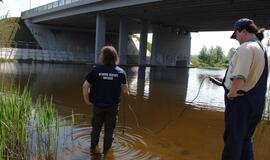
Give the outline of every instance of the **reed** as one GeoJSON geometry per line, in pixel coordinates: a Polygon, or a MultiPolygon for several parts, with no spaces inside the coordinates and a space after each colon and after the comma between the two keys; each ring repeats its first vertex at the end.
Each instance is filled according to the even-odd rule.
{"type": "Polygon", "coordinates": [[[33,101],[27,89],[22,90],[24,91],[8,92],[2,92],[0,98],[0,160],[11,160],[28,159],[51,160],[56,159],[58,142],[58,138],[60,125],[60,119],[55,110],[52,101],[52,97],[49,101],[48,98],[38,98],[35,103],[33,101]]]}

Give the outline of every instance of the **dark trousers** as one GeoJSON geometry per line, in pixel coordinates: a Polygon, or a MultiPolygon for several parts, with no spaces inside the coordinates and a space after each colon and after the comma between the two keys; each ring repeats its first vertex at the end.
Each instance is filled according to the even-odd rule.
{"type": "Polygon", "coordinates": [[[256,103],[256,101],[250,97],[245,95],[245,96],[235,98],[234,100],[228,100],[225,96],[225,107],[226,105],[225,114],[225,121],[224,144],[224,149],[222,155],[222,160],[254,160],[253,148],[252,141],[252,137],[254,132],[257,125],[260,121],[263,113],[264,104],[256,103]]]}
{"type": "Polygon", "coordinates": [[[103,124],[104,124],[104,129],[105,131],[104,136],[103,151],[107,151],[112,145],[113,139],[113,132],[115,128],[117,119],[118,107],[103,108],[95,107],[93,109],[92,125],[91,140],[91,150],[93,150],[97,146],[99,142],[99,138],[100,134],[103,124]]]}

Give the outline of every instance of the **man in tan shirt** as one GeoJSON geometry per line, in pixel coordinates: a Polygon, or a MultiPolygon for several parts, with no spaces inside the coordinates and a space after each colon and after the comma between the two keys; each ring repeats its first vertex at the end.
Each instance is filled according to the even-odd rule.
{"type": "Polygon", "coordinates": [[[235,39],[240,43],[240,47],[236,51],[231,60],[224,79],[222,79],[225,90],[225,122],[224,143],[224,147],[222,155],[222,160],[254,160],[252,144],[252,137],[257,125],[260,121],[262,116],[265,104],[265,95],[267,87],[268,68],[266,52],[260,41],[263,39],[263,31],[258,29],[253,20],[243,18],[236,21],[234,28],[234,32],[231,38],[235,39]]]}

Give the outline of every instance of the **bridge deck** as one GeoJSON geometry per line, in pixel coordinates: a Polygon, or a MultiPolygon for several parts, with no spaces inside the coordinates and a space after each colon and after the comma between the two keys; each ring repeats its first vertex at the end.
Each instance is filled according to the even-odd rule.
{"type": "Polygon", "coordinates": [[[111,31],[117,31],[119,27],[119,21],[120,17],[125,17],[131,20],[132,31],[134,32],[138,31],[139,26],[138,26],[141,19],[146,19],[152,24],[158,24],[173,30],[202,31],[213,31],[232,30],[232,27],[235,20],[242,17],[247,17],[255,20],[256,23],[265,28],[269,28],[270,20],[270,16],[269,12],[270,4],[270,0],[215,0],[169,0],[60,0],[22,13],[22,19],[31,19],[33,23],[38,23],[57,26],[74,27],[84,29],[94,29],[96,14],[102,12],[108,16],[107,24],[111,31]],[[65,4],[64,2],[69,2],[65,4]]]}

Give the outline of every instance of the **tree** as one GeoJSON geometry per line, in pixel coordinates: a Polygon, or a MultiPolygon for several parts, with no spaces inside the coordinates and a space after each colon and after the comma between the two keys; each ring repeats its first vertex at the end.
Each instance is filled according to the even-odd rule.
{"type": "Polygon", "coordinates": [[[207,49],[206,45],[205,47],[204,45],[200,52],[198,57],[201,62],[208,62],[209,61],[209,57],[207,49]]]}
{"type": "Polygon", "coordinates": [[[219,46],[214,47],[216,48],[212,47],[210,48],[209,53],[209,58],[210,60],[208,64],[211,64],[209,65],[214,66],[219,63],[223,63],[225,59],[224,58],[224,54],[221,47],[219,46]]]}
{"type": "Polygon", "coordinates": [[[224,55],[224,53],[221,47],[220,46],[212,47],[209,49],[205,46],[204,45],[200,52],[198,56],[198,59],[193,58],[191,62],[192,62],[192,65],[199,67],[223,67],[227,65],[227,59],[224,55]]]}
{"type": "Polygon", "coordinates": [[[220,62],[224,62],[224,57],[225,59],[224,53],[222,49],[222,47],[218,46],[217,45],[215,49],[216,59],[216,63],[220,62]]]}

